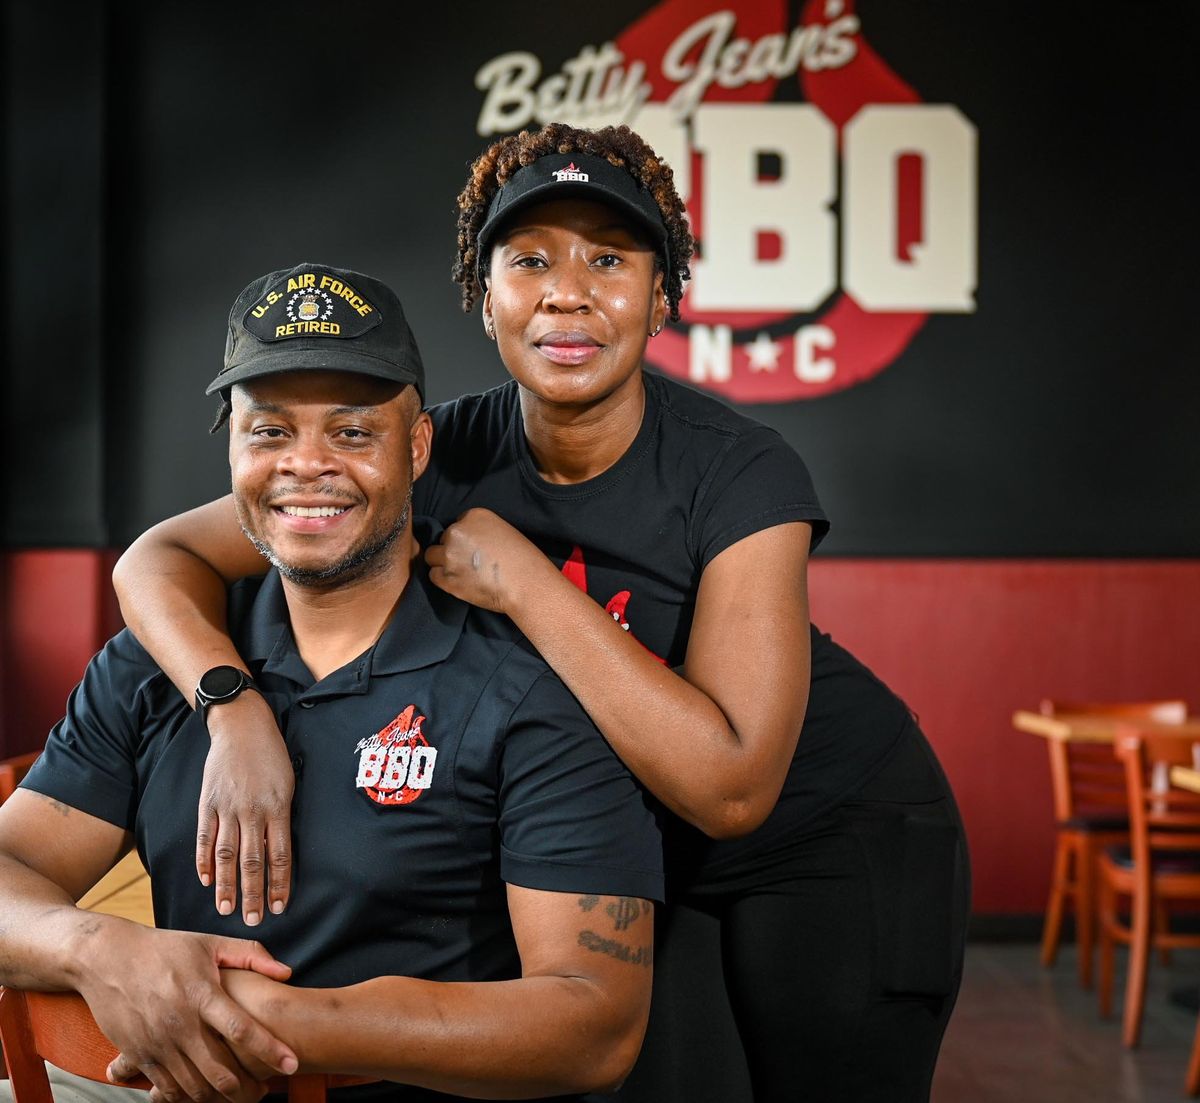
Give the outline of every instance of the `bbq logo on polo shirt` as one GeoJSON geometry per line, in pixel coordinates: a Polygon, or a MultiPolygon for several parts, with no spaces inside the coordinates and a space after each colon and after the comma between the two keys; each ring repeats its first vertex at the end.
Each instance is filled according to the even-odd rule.
{"type": "Polygon", "coordinates": [[[356,785],[376,804],[391,806],[411,804],[432,785],[438,749],[429,745],[423,733],[424,716],[417,713],[415,705],[410,704],[380,731],[360,741],[355,748],[358,758],[356,785]]]}
{"type": "Polygon", "coordinates": [[[335,337],[351,339],[361,336],[382,322],[382,318],[376,307],[354,287],[338,276],[315,269],[283,278],[267,290],[261,299],[248,310],[243,320],[246,330],[261,341],[270,342],[306,337],[335,337]]]}

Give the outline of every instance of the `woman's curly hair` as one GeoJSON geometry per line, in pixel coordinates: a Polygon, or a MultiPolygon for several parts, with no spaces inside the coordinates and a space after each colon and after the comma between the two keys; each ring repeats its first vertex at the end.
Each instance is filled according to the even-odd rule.
{"type": "Polygon", "coordinates": [[[675,188],[672,170],[639,135],[625,125],[591,130],[575,128],[561,123],[550,123],[537,130],[526,131],[495,141],[473,162],[468,181],[458,198],[458,256],[453,268],[453,280],[461,285],[463,312],[469,312],[483,291],[479,278],[479,236],[492,198],[516,172],[545,155],[579,153],[605,158],[611,165],[625,170],[650,192],[659,208],[667,231],[665,247],[670,262],[664,291],[671,319],[678,322],[683,280],[690,278],[689,263],[694,247],[683,204],[675,188]]]}

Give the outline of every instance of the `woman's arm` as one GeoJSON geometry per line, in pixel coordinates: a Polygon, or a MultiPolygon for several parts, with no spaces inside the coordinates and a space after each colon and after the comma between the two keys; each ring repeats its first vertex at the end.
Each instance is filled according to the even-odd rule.
{"type": "MultiPolygon", "coordinates": [[[[117,562],[112,578],[126,624],[188,701],[194,702],[194,689],[204,671],[218,665],[245,666],[225,631],[226,583],[265,571],[267,564],[240,530],[231,495],[157,524],[136,540],[117,562]]],[[[237,902],[237,872],[240,863],[243,917],[250,926],[262,919],[264,869],[268,871],[268,898],[271,912],[283,911],[290,892],[290,809],[295,775],[273,715],[261,695],[245,691],[236,700],[209,708],[206,722],[212,739],[200,798],[196,863],[203,884],[215,883],[215,903],[222,915],[231,913],[237,902]]]]}
{"type": "Polygon", "coordinates": [[[508,981],[447,983],[403,977],[381,977],[342,989],[302,989],[237,972],[225,975],[227,990],[250,1014],[267,1022],[296,1053],[303,1071],[336,1072],[389,1079],[471,1097],[506,1098],[614,1090],[628,1074],[640,1050],[649,1008],[653,946],[653,907],[646,901],[625,897],[583,896],[508,886],[509,911],[522,965],[522,977],[508,981]]]}
{"type": "Polygon", "coordinates": [[[668,808],[715,838],[747,834],[763,822],[777,801],[791,761],[807,704],[810,656],[806,574],[811,527],[805,521],[782,524],[745,537],[712,559],[701,578],[682,677],[663,667],[587,595],[572,585],[534,545],[489,510],[471,510],[446,530],[442,543],[426,551],[434,582],[471,603],[508,614],[582,704],[624,763],[668,808]]]}

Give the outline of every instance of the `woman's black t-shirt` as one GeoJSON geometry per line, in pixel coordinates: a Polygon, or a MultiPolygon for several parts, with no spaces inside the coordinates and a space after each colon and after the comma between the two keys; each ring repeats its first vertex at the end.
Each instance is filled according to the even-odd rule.
{"type": "MultiPolygon", "coordinates": [[[[550,484],[537,474],[524,436],[517,387],[513,382],[432,408],[434,432],[432,463],[415,487],[414,510],[448,524],[470,507],[487,507],[520,530],[652,652],[671,667],[683,664],[701,574],[708,562],[727,547],[758,530],[797,520],[812,523],[814,548],[829,527],[803,461],[778,433],[679,383],[647,373],[645,411],[641,428],[627,452],[602,475],[575,485],[550,484]]],[[[669,883],[674,891],[692,890],[769,863],[816,817],[854,792],[880,767],[909,721],[908,709],[866,667],[814,627],[809,704],[793,761],[777,806],[760,829],[741,839],[714,841],[678,821],[667,825],[669,883]]]]}

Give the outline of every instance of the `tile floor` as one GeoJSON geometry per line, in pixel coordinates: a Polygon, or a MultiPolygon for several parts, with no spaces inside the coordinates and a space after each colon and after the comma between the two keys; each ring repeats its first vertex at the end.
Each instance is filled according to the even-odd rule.
{"type": "MultiPolygon", "coordinates": [[[[1187,1099],[1183,1085],[1197,1017],[1168,1000],[1169,992],[1189,984],[1200,986],[1200,953],[1176,950],[1170,967],[1152,964],[1141,1047],[1131,1052],[1121,1046],[1119,1015],[1102,1021],[1097,1013],[1094,993],[1082,990],[1076,981],[1074,948],[1066,946],[1053,970],[1043,970],[1038,963],[1038,947],[1023,943],[969,945],[963,988],[944,1043],[934,1084],[933,1103],[1179,1103],[1187,1099]]],[[[1124,958],[1118,957],[1118,979],[1123,976],[1124,958]]],[[[1115,1003],[1119,1010],[1121,994],[1118,986],[1115,1003]]]]}

